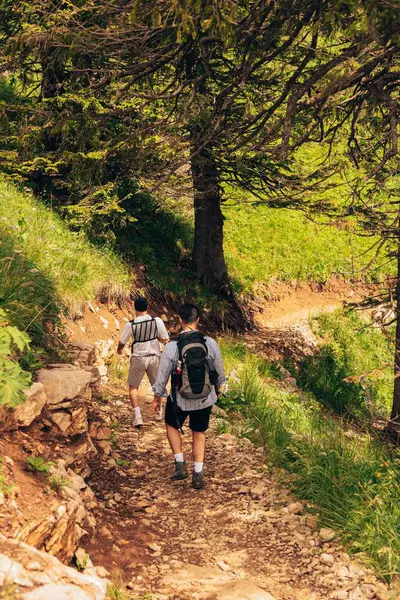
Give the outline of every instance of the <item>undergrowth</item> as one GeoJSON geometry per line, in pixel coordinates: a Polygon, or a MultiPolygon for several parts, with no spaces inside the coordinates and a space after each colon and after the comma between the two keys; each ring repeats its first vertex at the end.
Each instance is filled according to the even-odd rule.
{"type": "Polygon", "coordinates": [[[341,415],[353,416],[360,420],[369,421],[377,416],[388,417],[390,413],[393,382],[393,352],[388,342],[379,329],[374,328],[371,323],[353,311],[338,310],[330,314],[324,313],[312,319],[311,324],[313,330],[320,340],[319,351],[315,356],[310,356],[304,359],[295,373],[299,384],[303,389],[311,391],[321,402],[341,415]]]}
{"type": "Polygon", "coordinates": [[[152,595],[149,593],[144,593],[137,594],[131,591],[127,590],[126,586],[121,577],[114,577],[111,583],[108,584],[107,589],[106,600],[152,600],[152,595]]]}
{"type": "Polygon", "coordinates": [[[18,361],[25,351],[29,357],[31,351],[29,344],[30,340],[27,335],[16,327],[11,325],[7,313],[0,308],[0,406],[4,404],[13,407],[24,402],[25,398],[24,391],[29,385],[31,381],[31,374],[25,370],[18,361]]]}
{"type": "Polygon", "coordinates": [[[312,394],[288,389],[280,382],[272,378],[270,366],[260,359],[249,355],[236,361],[232,356],[238,353],[238,349],[227,343],[223,349],[228,361],[236,366],[233,378],[229,378],[228,390],[220,405],[233,412],[237,411],[244,420],[243,435],[265,448],[268,460],[276,466],[291,473],[290,483],[298,497],[314,505],[318,510],[321,524],[338,530],[352,552],[362,554],[364,559],[377,569],[382,576],[389,579],[400,574],[400,457],[398,450],[390,452],[386,446],[373,439],[370,435],[358,432],[350,428],[347,422],[327,413],[312,394]]]}

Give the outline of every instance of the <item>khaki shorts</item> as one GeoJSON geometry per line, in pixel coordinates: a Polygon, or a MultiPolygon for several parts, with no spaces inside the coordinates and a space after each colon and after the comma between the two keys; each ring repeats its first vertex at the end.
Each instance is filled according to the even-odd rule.
{"type": "Polygon", "coordinates": [[[147,376],[151,385],[155,383],[157,373],[160,360],[160,356],[152,355],[150,356],[133,356],[131,359],[128,380],[128,385],[131,387],[139,387],[145,374],[147,374],[147,376]]]}

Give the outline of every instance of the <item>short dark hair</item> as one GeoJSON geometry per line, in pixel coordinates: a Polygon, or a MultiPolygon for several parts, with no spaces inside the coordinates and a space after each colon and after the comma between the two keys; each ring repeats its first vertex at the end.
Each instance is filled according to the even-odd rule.
{"type": "Polygon", "coordinates": [[[181,318],[183,322],[188,324],[196,321],[200,316],[200,310],[195,304],[185,303],[179,308],[178,313],[179,317],[181,318]]]}
{"type": "Polygon", "coordinates": [[[148,305],[147,299],[143,297],[139,297],[135,299],[134,307],[135,305],[135,310],[139,312],[143,312],[147,311],[148,305]]]}

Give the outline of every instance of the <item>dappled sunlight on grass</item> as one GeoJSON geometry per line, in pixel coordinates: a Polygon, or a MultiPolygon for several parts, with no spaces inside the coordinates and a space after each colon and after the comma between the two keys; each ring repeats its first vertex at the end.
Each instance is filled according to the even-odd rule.
{"type": "MultiPolygon", "coordinates": [[[[125,266],[113,252],[106,248],[98,248],[88,242],[84,235],[70,231],[61,219],[52,211],[44,206],[28,192],[21,193],[12,185],[0,180],[0,236],[7,235],[13,242],[16,252],[20,252],[31,264],[31,269],[36,269],[44,274],[54,287],[56,296],[71,313],[78,311],[83,302],[99,296],[117,300],[128,295],[130,284],[129,274],[125,266]]],[[[15,287],[19,288],[18,274],[16,274],[15,287]]]]}
{"type": "Polygon", "coordinates": [[[293,210],[271,208],[240,203],[224,206],[225,222],[225,253],[229,271],[238,292],[245,293],[257,293],[259,287],[265,285],[274,280],[326,282],[333,274],[356,280],[373,279],[379,277],[380,270],[371,269],[367,275],[360,270],[367,265],[374,252],[367,252],[373,243],[371,239],[357,236],[349,231],[332,226],[315,224],[307,220],[301,212],[293,210]]]}

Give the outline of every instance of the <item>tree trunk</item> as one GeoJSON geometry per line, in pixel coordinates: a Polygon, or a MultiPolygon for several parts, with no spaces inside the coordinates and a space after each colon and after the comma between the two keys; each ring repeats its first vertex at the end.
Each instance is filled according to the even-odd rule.
{"type": "Polygon", "coordinates": [[[219,176],[214,157],[211,149],[203,149],[191,159],[191,167],[194,189],[195,235],[193,253],[193,261],[195,270],[201,282],[213,291],[228,297],[232,296],[223,250],[223,217],[221,209],[221,191],[219,181],[219,176]]]}
{"type": "Polygon", "coordinates": [[[394,374],[394,387],[392,411],[391,412],[392,429],[397,429],[400,422],[400,241],[399,239],[397,255],[397,274],[395,298],[396,304],[396,324],[395,347],[394,374]]]}

